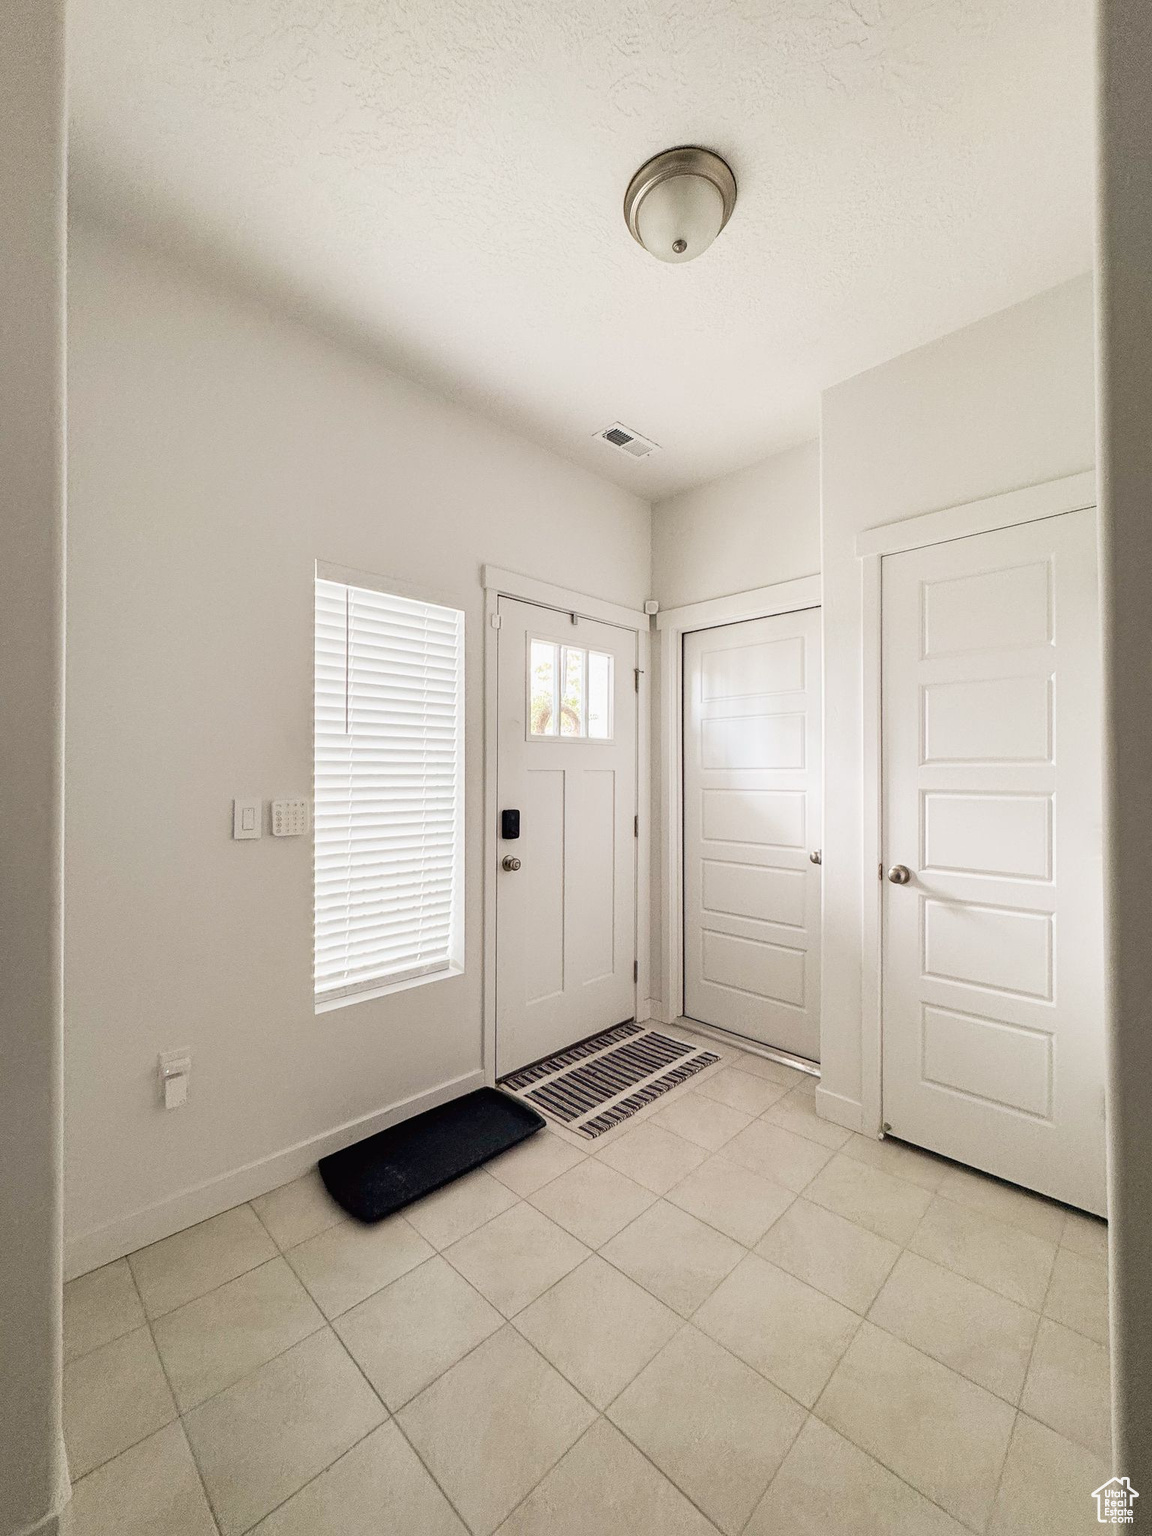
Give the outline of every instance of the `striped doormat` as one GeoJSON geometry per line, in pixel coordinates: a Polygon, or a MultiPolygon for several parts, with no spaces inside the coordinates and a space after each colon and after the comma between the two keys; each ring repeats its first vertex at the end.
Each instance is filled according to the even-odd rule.
{"type": "Polygon", "coordinates": [[[599,1136],[653,1100],[720,1059],[718,1055],[629,1021],[503,1078],[499,1085],[527,1099],[534,1107],[575,1133],[591,1138],[599,1136]]]}

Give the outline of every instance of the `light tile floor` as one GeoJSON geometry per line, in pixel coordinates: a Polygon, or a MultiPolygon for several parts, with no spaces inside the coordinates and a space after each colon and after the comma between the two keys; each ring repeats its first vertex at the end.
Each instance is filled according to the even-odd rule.
{"type": "Polygon", "coordinates": [[[872,1142],[817,1118],[813,1079],[756,1056],[721,1047],[722,1062],[595,1143],[550,1130],[394,1218],[364,1229],[333,1206],[314,1173],[71,1283],[65,1290],[65,1421],[74,1488],[74,1536],[624,1536],[1040,1536],[1096,1529],[1090,1492],[1110,1475],[1104,1224],[895,1142],[872,1142]]]}

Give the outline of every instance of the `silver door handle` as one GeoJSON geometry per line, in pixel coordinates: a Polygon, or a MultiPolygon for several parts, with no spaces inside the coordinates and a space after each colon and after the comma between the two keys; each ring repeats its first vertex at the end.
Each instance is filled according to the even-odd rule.
{"type": "Polygon", "coordinates": [[[890,882],[899,885],[906,885],[912,881],[912,875],[908,867],[901,864],[895,864],[888,870],[887,877],[890,882]]]}
{"type": "Polygon", "coordinates": [[[815,865],[822,865],[822,850],[815,850],[809,853],[809,861],[815,865]]]}
{"type": "Polygon", "coordinates": [[[501,862],[501,867],[507,872],[515,872],[521,869],[521,862],[519,858],[511,855],[506,855],[501,862]]]}

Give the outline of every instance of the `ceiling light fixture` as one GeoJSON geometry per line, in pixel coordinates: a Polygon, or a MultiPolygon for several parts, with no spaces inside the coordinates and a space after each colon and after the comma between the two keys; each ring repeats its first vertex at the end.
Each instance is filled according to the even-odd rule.
{"type": "Polygon", "coordinates": [[[645,163],[632,178],[625,196],[624,214],[630,232],[640,245],[661,261],[674,263],[690,261],[707,249],[727,223],[735,206],[737,187],[731,168],[717,155],[699,147],[682,147],[665,151],[645,163]]]}

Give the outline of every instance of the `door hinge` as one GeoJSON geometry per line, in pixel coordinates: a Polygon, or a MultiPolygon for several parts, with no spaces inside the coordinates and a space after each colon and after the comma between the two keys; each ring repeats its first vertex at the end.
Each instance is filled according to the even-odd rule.
{"type": "Polygon", "coordinates": [[[640,679],[642,675],[642,669],[637,667],[633,669],[634,671],[634,681],[635,691],[639,694],[640,684],[640,679]]]}
{"type": "Polygon", "coordinates": [[[633,969],[633,978],[634,984],[638,982],[638,960],[635,959],[633,969]]]}
{"type": "Polygon", "coordinates": [[[634,818],[634,837],[638,839],[639,833],[639,818],[637,814],[634,818]]]}
{"type": "Polygon", "coordinates": [[[490,615],[490,625],[495,630],[500,630],[502,623],[502,616],[498,613],[494,613],[490,615]]]}

